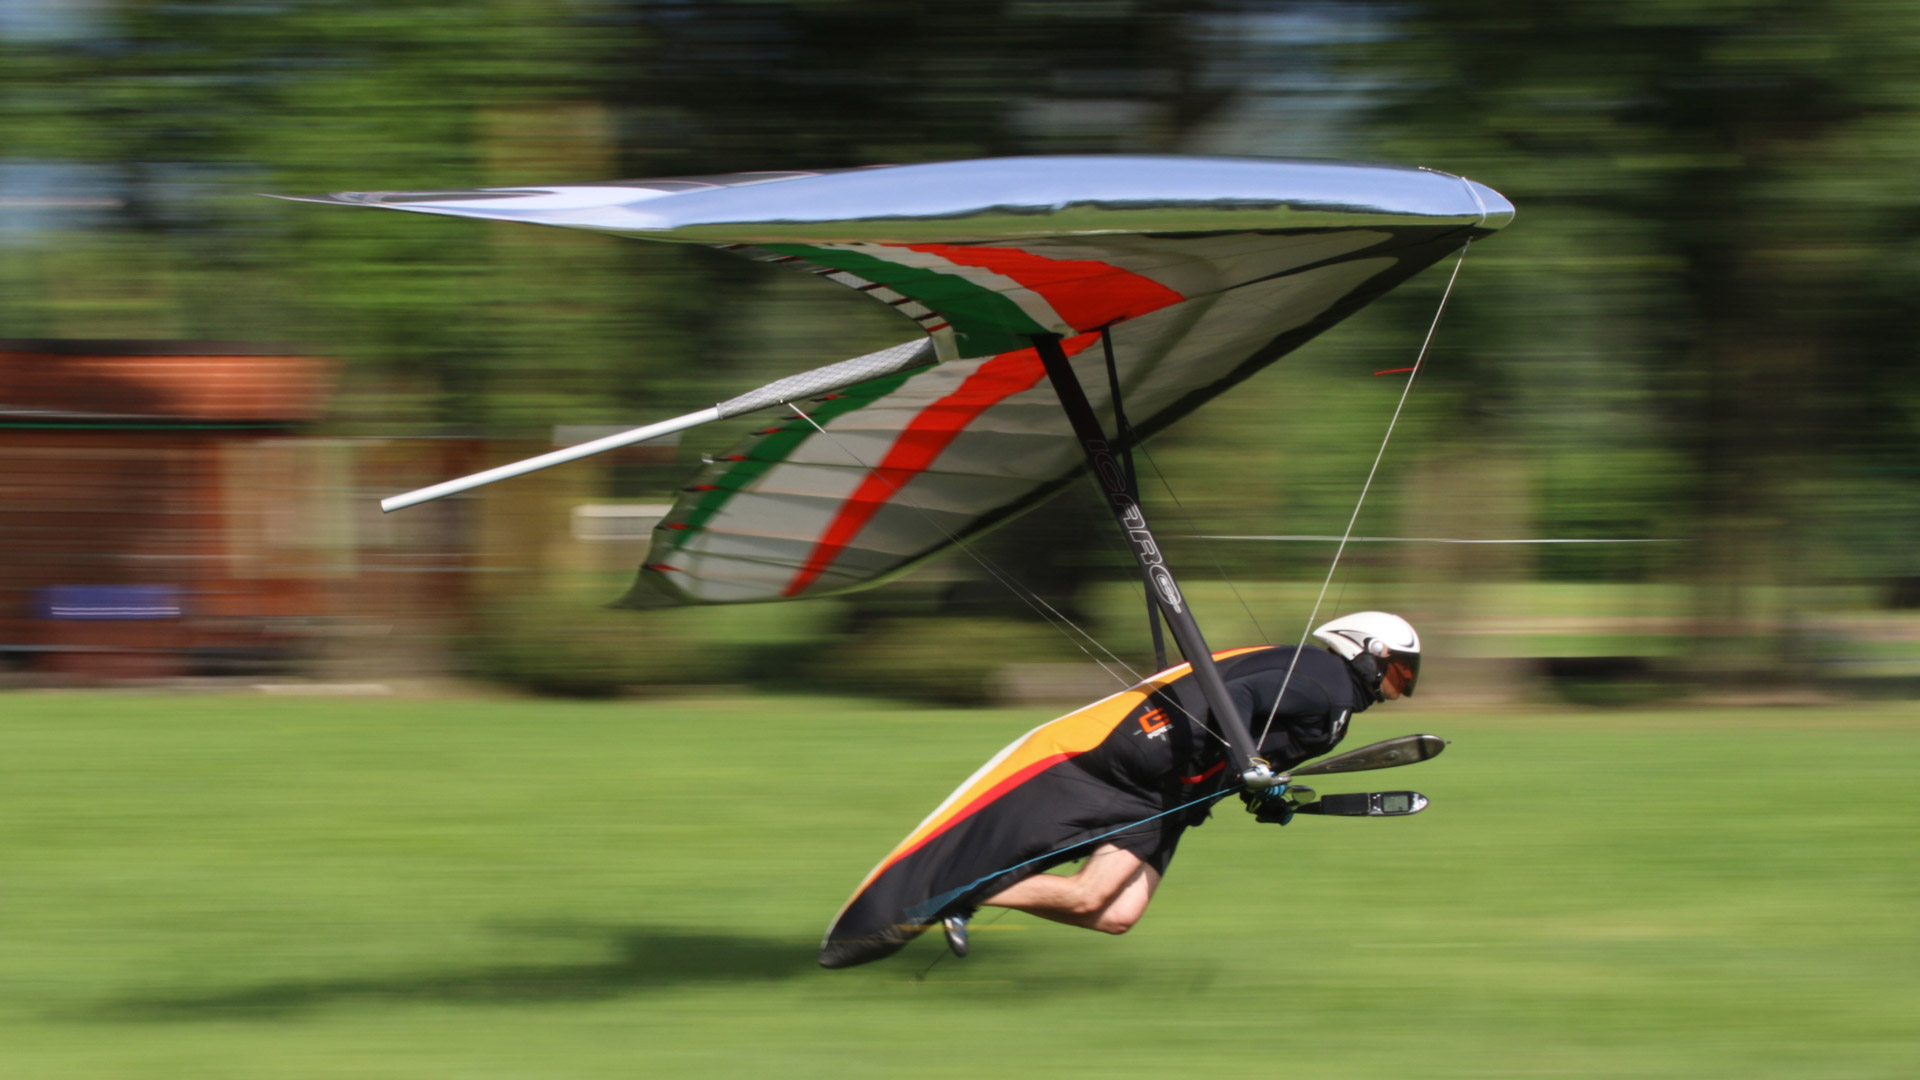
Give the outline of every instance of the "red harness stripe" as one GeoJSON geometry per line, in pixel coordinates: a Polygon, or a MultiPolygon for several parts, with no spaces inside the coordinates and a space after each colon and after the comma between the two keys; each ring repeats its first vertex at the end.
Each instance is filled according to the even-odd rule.
{"type": "Polygon", "coordinates": [[[1225,761],[1221,761],[1198,775],[1179,777],[1181,783],[1188,784],[1196,784],[1204,781],[1218,774],[1225,766],[1225,761]]]}

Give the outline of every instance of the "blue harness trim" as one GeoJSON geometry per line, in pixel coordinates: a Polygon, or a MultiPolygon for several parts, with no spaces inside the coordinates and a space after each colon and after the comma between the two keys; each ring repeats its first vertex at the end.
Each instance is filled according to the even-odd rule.
{"type": "Polygon", "coordinates": [[[1182,804],[1173,808],[1057,849],[984,876],[964,886],[948,891],[907,909],[906,914],[913,921],[927,923],[939,917],[942,909],[975,888],[1013,871],[1118,834],[1211,800],[1219,800],[1232,793],[1234,789],[1230,788],[1224,791],[1209,794],[1182,804]]]}

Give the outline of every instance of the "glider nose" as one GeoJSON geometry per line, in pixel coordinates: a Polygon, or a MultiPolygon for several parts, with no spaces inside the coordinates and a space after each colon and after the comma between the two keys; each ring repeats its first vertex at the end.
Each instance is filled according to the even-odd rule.
{"type": "Polygon", "coordinates": [[[1475,181],[1463,178],[1470,192],[1483,211],[1480,227],[1491,231],[1498,230],[1512,221],[1515,215],[1515,209],[1512,203],[1499,193],[1488,187],[1475,181]]]}

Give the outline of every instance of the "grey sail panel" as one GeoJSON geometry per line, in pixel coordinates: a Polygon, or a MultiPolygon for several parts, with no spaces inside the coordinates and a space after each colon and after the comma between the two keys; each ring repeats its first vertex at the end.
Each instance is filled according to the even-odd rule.
{"type": "Polygon", "coordinates": [[[601,231],[646,239],[707,244],[817,275],[883,302],[920,328],[925,339],[728,399],[723,414],[791,402],[810,417],[782,416],[699,472],[656,532],[632,604],[739,602],[821,595],[870,585],[1036,504],[1080,472],[1084,459],[1031,347],[1036,334],[1061,337],[1097,410],[1112,416],[1099,336],[1110,332],[1128,417],[1137,431],[1151,435],[1283,356],[1461,245],[1505,226],[1513,207],[1489,188],[1447,173],[1387,166],[1241,159],[1122,156],[1013,158],[821,172],[791,172],[448,192],[340,193],[317,201],[601,231]],[[831,391],[832,385],[871,370],[878,377],[831,391]]]}

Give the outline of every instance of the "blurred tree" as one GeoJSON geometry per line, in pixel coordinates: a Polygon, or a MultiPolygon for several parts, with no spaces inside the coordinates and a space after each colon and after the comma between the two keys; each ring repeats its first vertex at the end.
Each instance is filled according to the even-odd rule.
{"type": "Polygon", "coordinates": [[[510,315],[493,298],[524,302],[541,281],[490,249],[485,231],[401,228],[351,215],[294,213],[251,195],[257,191],[469,186],[489,182],[490,122],[496,111],[530,101],[580,100],[596,38],[561,5],[485,0],[452,13],[443,5],[407,0],[372,6],[340,0],[297,0],[265,6],[207,0],[166,4],[125,0],[96,6],[84,37],[6,42],[0,55],[0,122],[7,134],[4,154],[16,161],[59,163],[105,177],[119,210],[84,233],[62,232],[21,247],[18,259],[84,259],[86,272],[42,273],[47,291],[15,300],[14,325],[64,333],[62,280],[85,279],[96,289],[113,289],[152,261],[171,286],[172,309],[150,327],[120,326],[122,335],[295,338],[355,360],[345,411],[372,423],[427,419],[470,423],[488,419],[494,372],[508,366],[510,315]],[[136,248],[146,256],[130,265],[123,254],[136,248]]]}
{"type": "MultiPolygon", "coordinates": [[[[1500,319],[1470,314],[1499,371],[1489,379],[1479,363],[1451,374],[1477,388],[1459,397],[1463,420],[1475,413],[1483,385],[1552,385],[1562,402],[1551,422],[1573,431],[1586,410],[1622,421],[1616,438],[1590,430],[1586,450],[1614,456],[1617,468],[1645,473],[1646,439],[1680,455],[1679,518],[1693,537],[1686,576],[1698,585],[1710,629],[1739,617],[1744,583],[1802,584],[1863,569],[1861,558],[1811,559],[1813,552],[1866,551],[1878,514],[1896,514],[1914,536],[1913,488],[1867,514],[1839,510],[1819,487],[1865,470],[1885,478],[1887,461],[1913,462],[1916,388],[1911,258],[1920,202],[1906,179],[1919,163],[1920,13],[1882,0],[1524,4],[1498,0],[1421,0],[1392,7],[1405,16],[1398,35],[1354,55],[1355,63],[1392,76],[1397,88],[1378,115],[1394,156],[1434,157],[1497,186],[1522,208],[1523,227],[1477,268],[1501,277],[1500,319]]],[[[1482,411],[1471,430],[1496,436],[1511,426],[1482,411]]],[[[1642,489],[1654,493],[1674,478],[1651,473],[1642,489]]]]}
{"type": "MultiPolygon", "coordinates": [[[[1383,475],[1362,530],[1407,486],[1474,472],[1476,454],[1534,469],[1541,527],[1586,536],[1695,535],[1697,545],[1553,550],[1538,563],[1546,574],[1592,581],[1677,576],[1701,583],[1705,616],[1737,616],[1741,583],[1920,577],[1920,379],[1911,296],[1920,285],[1920,217],[1911,180],[1920,151],[1920,10],[1882,0],[1647,0],[1532,6],[1501,0],[1317,3],[1292,0],[996,0],[965,6],[914,0],[472,0],[273,0],[10,0],[0,11],[0,317],[7,334],[292,339],[349,361],[338,410],[342,430],[536,432],[552,421],[615,422],[678,412],[730,387],[900,340],[911,331],[854,296],[700,249],[275,204],[252,193],[462,187],[1048,152],[1322,153],[1430,163],[1489,182],[1520,204],[1520,223],[1470,258],[1432,366],[1397,439],[1445,465],[1383,475]]],[[[1181,429],[1153,446],[1200,519],[1223,531],[1338,531],[1373,449],[1341,433],[1384,422],[1390,388],[1349,377],[1376,356],[1404,357],[1442,284],[1431,275],[1361,319],[1317,351],[1211,407],[1205,438],[1181,429]]],[[[1323,566],[1317,549],[1258,554],[1245,545],[1223,558],[1305,578],[1323,566]]],[[[1007,561],[1087,551],[1085,535],[994,548],[1007,561]]],[[[1019,566],[1018,573],[1073,593],[1082,566],[1019,566]]]]}
{"type": "MultiPolygon", "coordinates": [[[[613,421],[710,396],[715,373],[749,379],[795,366],[794,356],[751,356],[748,305],[771,279],[762,268],[696,249],[668,250],[564,233],[500,230],[275,206],[250,193],[439,188],[912,161],[1047,149],[1164,150],[1228,94],[1202,85],[1182,28],[1211,6],[1164,2],[1067,4],[1014,0],[964,9],[932,3],[697,3],[654,0],[479,0],[455,13],[429,1],[291,0],[265,5],[216,0],[103,0],[83,17],[21,21],[52,29],[0,41],[0,165],[13,175],[80,176],[93,188],[90,216],[60,224],[42,212],[0,276],[40,286],[0,304],[15,333],[65,333],[69,321],[96,323],[102,293],[144,298],[117,327],[122,334],[299,338],[355,360],[344,414],[356,422],[526,426],[558,419],[613,421]]],[[[908,331],[863,311],[849,336],[886,344],[908,331]]],[[[841,340],[799,360],[826,361],[862,344],[841,340]]]]}
{"type": "MultiPolygon", "coordinates": [[[[349,361],[336,412],[343,431],[480,430],[531,435],[553,421],[614,422],[683,411],[752,382],[903,339],[909,325],[851,295],[698,248],[665,248],[584,235],[276,205],[252,193],[454,188],[791,167],[836,167],[1022,152],[1168,150],[1232,93],[1206,80],[1187,31],[1211,3],[1003,1],[965,8],[931,3],[698,3],[655,0],[477,0],[456,10],[424,0],[281,0],[270,5],[217,0],[108,0],[0,44],[0,176],[60,190],[28,215],[0,261],[0,314],[12,334],[290,339],[349,361]]],[[[1078,542],[1012,544],[999,553],[1023,579],[1057,584],[1064,605],[1081,579],[1078,542]]]]}

